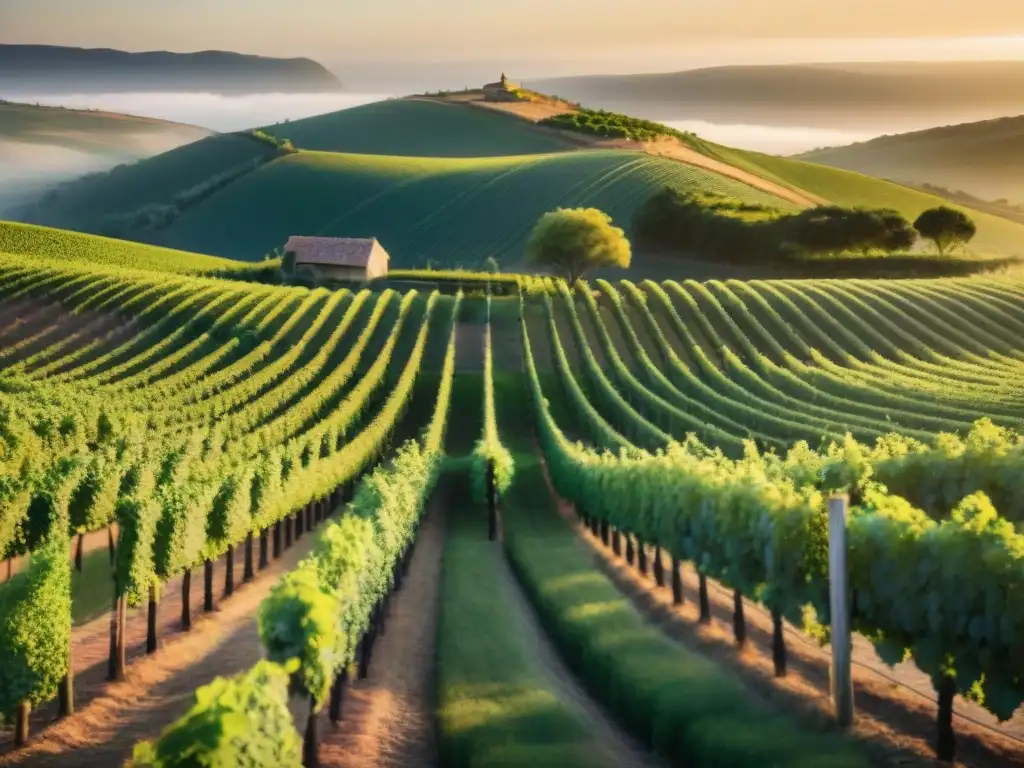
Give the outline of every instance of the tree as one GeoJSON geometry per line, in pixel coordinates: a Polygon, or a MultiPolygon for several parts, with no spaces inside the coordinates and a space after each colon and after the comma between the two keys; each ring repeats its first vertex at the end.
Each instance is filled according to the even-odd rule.
{"type": "Polygon", "coordinates": [[[492,256],[486,259],[483,266],[483,271],[492,274],[500,274],[500,266],[498,261],[492,256]]]}
{"type": "Polygon", "coordinates": [[[914,226],[921,236],[934,242],[940,255],[944,255],[950,248],[968,243],[976,235],[976,226],[972,220],[961,211],[944,205],[924,211],[914,222],[914,226]]]}
{"type": "Polygon", "coordinates": [[[549,268],[562,273],[571,284],[583,277],[590,269],[615,266],[628,269],[631,261],[631,246],[623,230],[612,225],[611,217],[597,209],[560,209],[541,216],[527,244],[527,262],[533,266],[549,268]]]}
{"type": "Polygon", "coordinates": [[[917,239],[917,233],[906,219],[898,212],[886,209],[882,209],[876,213],[882,225],[879,237],[876,242],[876,247],[890,253],[895,251],[908,250],[912,247],[917,239]]]}

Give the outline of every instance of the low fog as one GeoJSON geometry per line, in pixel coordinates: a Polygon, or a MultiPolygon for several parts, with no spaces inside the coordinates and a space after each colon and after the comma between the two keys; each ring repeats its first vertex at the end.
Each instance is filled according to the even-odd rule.
{"type": "Polygon", "coordinates": [[[389,94],[377,93],[332,93],[286,94],[275,93],[228,96],[206,93],[155,93],[141,93],[77,94],[73,93],[27,94],[9,96],[12,101],[81,109],[93,109],[162,119],[199,126],[220,132],[238,131],[335,111],[389,98],[389,94]]]}

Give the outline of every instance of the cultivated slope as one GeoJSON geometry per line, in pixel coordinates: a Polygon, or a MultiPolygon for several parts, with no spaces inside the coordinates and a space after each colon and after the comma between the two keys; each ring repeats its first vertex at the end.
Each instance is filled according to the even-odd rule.
{"type": "Polygon", "coordinates": [[[826,148],[801,155],[801,159],[905,182],[933,184],[955,190],[962,190],[987,200],[1007,199],[1016,203],[1024,202],[1024,115],[980,122],[941,127],[928,130],[883,137],[847,146],[826,148]]]}
{"type": "Polygon", "coordinates": [[[558,207],[595,206],[609,213],[618,224],[627,227],[636,208],[665,184],[728,194],[747,201],[786,207],[790,204],[718,174],[674,161],[626,151],[600,150],[542,155],[462,159],[410,158],[330,153],[303,152],[275,160],[226,188],[183,216],[161,233],[165,245],[254,261],[295,234],[334,236],[376,236],[392,255],[392,268],[420,266],[428,259],[445,266],[476,266],[491,255],[507,266],[520,260],[530,230],[543,213],[558,207]]]}
{"type": "Polygon", "coordinates": [[[159,271],[200,274],[239,270],[245,266],[226,259],[119,240],[37,226],[0,221],[0,254],[22,255],[37,258],[57,259],[66,262],[129,267],[159,271]]]}

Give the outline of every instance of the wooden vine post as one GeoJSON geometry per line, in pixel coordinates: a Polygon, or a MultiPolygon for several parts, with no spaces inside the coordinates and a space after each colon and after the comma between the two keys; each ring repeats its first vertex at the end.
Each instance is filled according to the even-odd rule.
{"type": "Polygon", "coordinates": [[[486,471],[486,491],[488,511],[488,537],[489,541],[494,541],[497,536],[497,493],[496,489],[494,464],[493,460],[488,460],[486,471]]]}
{"type": "Polygon", "coordinates": [[[848,594],[847,551],[847,515],[848,497],[844,495],[834,495],[828,501],[829,525],[829,567],[832,665],[831,670],[831,687],[837,723],[844,728],[852,725],[854,714],[852,678],[852,651],[848,594]]]}

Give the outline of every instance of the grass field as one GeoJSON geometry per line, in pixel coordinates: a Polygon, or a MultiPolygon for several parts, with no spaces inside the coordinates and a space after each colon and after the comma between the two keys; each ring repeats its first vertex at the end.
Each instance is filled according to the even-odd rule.
{"type": "Polygon", "coordinates": [[[37,226],[0,221],[0,254],[29,255],[40,258],[181,273],[216,273],[243,270],[246,266],[227,259],[151,246],[119,240],[37,226]]]}
{"type": "Polygon", "coordinates": [[[541,214],[557,207],[595,206],[609,213],[618,225],[628,228],[632,214],[650,195],[666,184],[720,192],[753,203],[789,205],[741,183],[689,165],[626,151],[599,150],[543,155],[461,159],[411,158],[307,152],[278,159],[235,183],[179,219],[163,233],[167,246],[202,251],[245,260],[257,259],[295,234],[377,237],[392,256],[391,267],[410,268],[432,260],[436,266],[479,267],[488,256],[497,257],[503,266],[520,263],[527,236],[541,214]]]}
{"type": "Polygon", "coordinates": [[[270,126],[266,129],[277,136],[290,139],[296,147],[310,150],[419,157],[489,157],[560,152],[573,148],[577,144],[553,132],[538,128],[525,121],[511,119],[495,112],[423,100],[390,100],[287,123],[270,126]]]}

